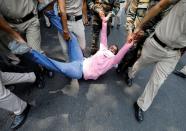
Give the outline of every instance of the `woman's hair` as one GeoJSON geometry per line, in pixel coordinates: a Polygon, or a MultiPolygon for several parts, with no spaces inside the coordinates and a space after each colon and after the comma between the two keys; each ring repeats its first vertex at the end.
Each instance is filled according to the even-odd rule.
{"type": "Polygon", "coordinates": [[[118,45],[116,44],[112,44],[108,47],[110,48],[111,46],[115,46],[117,49],[114,55],[116,55],[118,53],[119,49],[118,45]]]}

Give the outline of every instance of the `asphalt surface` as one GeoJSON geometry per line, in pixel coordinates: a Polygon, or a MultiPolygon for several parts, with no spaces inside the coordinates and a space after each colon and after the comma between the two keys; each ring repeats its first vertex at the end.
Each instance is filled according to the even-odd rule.
{"type": "MultiPolygon", "coordinates": [[[[156,97],[148,111],[144,115],[144,120],[142,123],[138,123],[135,119],[134,115],[133,104],[143,91],[153,69],[153,65],[142,70],[137,74],[132,87],[127,87],[122,76],[117,75],[114,68],[113,69],[95,81],[91,80],[86,81],[82,80],[79,81],[80,87],[79,92],[75,95],[70,96],[66,94],[62,93],[61,89],[68,85],[70,81],[63,75],[56,73],[53,79],[45,77],[46,85],[45,89],[38,89],[30,85],[26,84],[18,86],[14,92],[17,95],[26,101],[33,105],[25,123],[18,131],[186,131],[186,126],[185,122],[186,118],[186,79],[181,78],[173,74],[171,74],[160,89],[156,97]]],[[[48,55],[59,59],[63,59],[61,48],[58,41],[57,32],[54,28],[48,29],[41,24],[42,36],[42,48],[46,51],[48,55]]],[[[117,43],[121,47],[124,42],[125,34],[124,26],[122,25],[119,29],[113,28],[109,37],[109,43],[117,43]]],[[[0,110],[0,131],[9,131],[13,116],[10,112],[0,110]]],[[[86,54],[88,57],[91,38],[91,27],[86,27],[87,50],[86,54]]],[[[183,57],[178,64],[177,69],[180,69],[186,62],[186,58],[183,57]]]]}

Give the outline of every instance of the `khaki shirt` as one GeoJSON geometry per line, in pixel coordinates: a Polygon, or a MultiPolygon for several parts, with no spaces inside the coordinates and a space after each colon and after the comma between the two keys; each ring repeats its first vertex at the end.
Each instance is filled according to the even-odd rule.
{"type": "Polygon", "coordinates": [[[175,48],[181,48],[186,47],[186,0],[176,0],[179,1],[172,9],[167,16],[163,19],[162,20],[157,26],[155,30],[155,32],[158,38],[164,43],[170,47],[175,48]]]}
{"type": "Polygon", "coordinates": [[[82,15],[82,10],[83,0],[65,0],[66,9],[66,13],[69,14],[76,16],[81,15],[82,15]]]}
{"type": "Polygon", "coordinates": [[[0,0],[0,16],[4,16],[8,18],[15,19],[22,18],[36,9],[37,4],[37,0],[0,0]]]}

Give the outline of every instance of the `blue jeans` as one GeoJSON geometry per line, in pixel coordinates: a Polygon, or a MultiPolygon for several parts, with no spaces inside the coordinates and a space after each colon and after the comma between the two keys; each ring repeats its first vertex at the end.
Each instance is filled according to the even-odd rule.
{"type": "Polygon", "coordinates": [[[71,78],[78,79],[82,78],[83,74],[83,55],[79,45],[78,42],[77,38],[72,34],[71,33],[71,38],[72,38],[68,43],[67,41],[68,49],[69,61],[71,62],[67,63],[55,61],[51,59],[51,61],[53,61],[59,68],[60,66],[59,70],[65,75],[71,78]]]}

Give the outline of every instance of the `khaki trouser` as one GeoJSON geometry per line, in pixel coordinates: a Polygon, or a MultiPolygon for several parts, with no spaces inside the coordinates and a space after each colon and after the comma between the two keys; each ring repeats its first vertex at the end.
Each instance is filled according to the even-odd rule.
{"type": "Polygon", "coordinates": [[[150,37],[145,41],[141,56],[136,62],[132,68],[133,69],[129,71],[129,76],[130,78],[134,78],[135,74],[141,69],[145,67],[150,64],[155,64],[153,71],[149,80],[142,95],[138,98],[137,102],[140,108],[144,111],[146,111],[150,106],[159,89],[166,79],[170,73],[174,70],[177,63],[180,57],[180,51],[175,51],[170,49],[166,49],[162,47],[152,38],[150,37]]]}
{"type": "MultiPolygon", "coordinates": [[[[85,34],[85,30],[82,19],[81,20],[75,21],[67,21],[69,31],[74,33],[76,36],[79,42],[80,46],[81,49],[84,50],[85,50],[86,45],[85,34]]],[[[62,50],[65,57],[65,60],[68,61],[69,57],[68,59],[68,55],[67,44],[63,37],[63,33],[62,32],[58,32],[59,41],[62,47],[62,50]]]]}
{"type": "Polygon", "coordinates": [[[186,75],[186,65],[179,71],[186,75]]]}
{"type": "Polygon", "coordinates": [[[15,73],[1,72],[0,70],[0,108],[13,112],[17,115],[21,114],[25,108],[27,104],[27,103],[16,96],[7,89],[6,89],[4,85],[14,84],[18,83],[29,82],[33,83],[36,79],[36,77],[34,73],[15,73]]]}
{"type": "Polygon", "coordinates": [[[39,20],[37,16],[36,16],[31,19],[23,23],[19,24],[10,24],[10,26],[19,32],[26,35],[26,40],[29,46],[36,50],[40,52],[44,52],[41,49],[41,41],[40,26],[39,20]]]}

